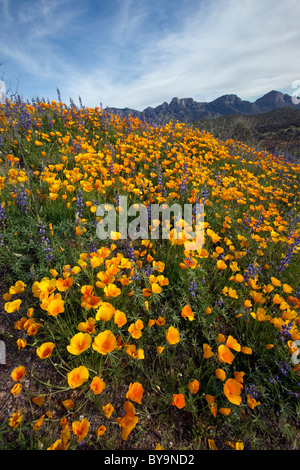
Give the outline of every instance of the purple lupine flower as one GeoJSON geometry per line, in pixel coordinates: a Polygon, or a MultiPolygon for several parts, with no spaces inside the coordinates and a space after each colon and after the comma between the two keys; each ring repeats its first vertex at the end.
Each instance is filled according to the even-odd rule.
{"type": "Polygon", "coordinates": [[[19,120],[22,127],[25,130],[31,127],[32,123],[31,117],[27,110],[22,106],[21,105],[19,109],[20,111],[20,115],[19,120]]]}
{"type": "Polygon", "coordinates": [[[202,204],[206,204],[207,201],[210,195],[210,193],[207,187],[204,187],[203,191],[202,192],[202,204]]]}
{"type": "Polygon", "coordinates": [[[70,96],[70,107],[74,109],[78,109],[77,108],[72,98],[70,96]]]}
{"type": "Polygon", "coordinates": [[[195,296],[197,291],[198,285],[196,281],[191,281],[189,285],[189,289],[188,289],[191,295],[192,296],[194,297],[195,296]]]}
{"type": "Polygon", "coordinates": [[[109,174],[110,178],[113,178],[114,164],[113,158],[112,156],[109,166],[109,174]]]}
{"type": "Polygon", "coordinates": [[[136,272],[135,271],[129,279],[130,281],[137,280],[137,282],[140,278],[139,273],[136,272]]]}
{"type": "Polygon", "coordinates": [[[184,164],[183,171],[183,177],[180,185],[179,190],[181,197],[182,201],[183,200],[186,192],[188,181],[189,181],[187,175],[187,170],[188,166],[186,161],[184,164]]]}
{"type": "Polygon", "coordinates": [[[244,273],[244,277],[247,283],[250,280],[248,279],[253,279],[261,272],[262,268],[261,266],[256,266],[255,263],[250,263],[246,269],[244,273]]]}
{"type": "Polygon", "coordinates": [[[61,102],[61,96],[59,88],[57,86],[57,90],[58,100],[61,104],[62,100],[61,102]]]}
{"type": "Polygon", "coordinates": [[[258,232],[260,228],[263,223],[264,219],[264,218],[262,211],[260,217],[259,215],[258,221],[257,219],[253,225],[252,230],[253,231],[258,232]]]}
{"type": "Polygon", "coordinates": [[[161,166],[159,164],[157,167],[157,190],[161,192],[164,198],[165,196],[166,198],[167,193],[166,189],[163,184],[163,171],[161,166]]]}
{"type": "Polygon", "coordinates": [[[222,307],[224,304],[224,299],[220,298],[222,299],[220,299],[213,304],[217,306],[219,307],[222,307]]]}
{"type": "Polygon", "coordinates": [[[244,219],[244,223],[246,227],[249,226],[250,222],[249,216],[247,215],[245,215],[244,219]]]}
{"type": "Polygon", "coordinates": [[[286,338],[287,337],[285,336],[290,337],[291,333],[290,332],[292,325],[292,324],[285,325],[285,324],[281,326],[281,331],[278,332],[278,335],[281,342],[285,342],[286,338]]]}
{"type": "Polygon", "coordinates": [[[300,297],[300,288],[294,292],[294,297],[300,297]]]}
{"type": "Polygon", "coordinates": [[[29,211],[30,206],[29,205],[29,198],[28,196],[25,188],[21,187],[22,188],[15,188],[13,191],[13,192],[16,196],[15,200],[21,212],[25,213],[26,215],[29,211]]]}
{"type": "Polygon", "coordinates": [[[88,245],[89,249],[90,254],[91,253],[95,253],[97,252],[97,248],[93,242],[92,242],[88,245]]]}
{"type": "MultiPolygon", "coordinates": [[[[280,272],[283,272],[288,266],[292,260],[294,256],[294,250],[296,250],[300,245],[300,236],[295,239],[294,238],[292,244],[288,246],[288,250],[284,257],[281,260],[279,265],[277,269],[279,273],[280,272]]],[[[293,232],[292,231],[289,238],[290,240],[293,234],[293,232]]]]}
{"type": "Polygon", "coordinates": [[[278,363],[280,367],[279,368],[279,372],[285,376],[288,376],[288,372],[291,368],[289,364],[284,364],[283,362],[279,361],[278,363]]]}
{"type": "Polygon", "coordinates": [[[163,188],[163,174],[161,166],[159,166],[158,169],[158,175],[157,177],[158,187],[161,191],[163,188]]]}
{"type": "Polygon", "coordinates": [[[80,96],[78,97],[80,106],[81,109],[85,109],[85,108],[82,101],[81,97],[80,96]]]}
{"type": "Polygon", "coordinates": [[[145,267],[143,271],[146,277],[150,277],[154,272],[154,269],[150,266],[146,267],[145,267]]]}
{"type": "Polygon", "coordinates": [[[6,220],[7,220],[5,212],[5,207],[3,202],[1,205],[0,203],[0,226],[1,224],[4,228],[6,225],[6,220]]]}
{"type": "Polygon", "coordinates": [[[253,400],[253,398],[257,400],[259,396],[256,385],[254,384],[250,384],[249,386],[245,386],[245,391],[253,400]]]}
{"type": "Polygon", "coordinates": [[[47,116],[48,123],[49,129],[52,129],[53,125],[53,121],[51,117],[52,116],[47,116]]]}
{"type": "Polygon", "coordinates": [[[46,256],[45,257],[48,262],[50,262],[53,260],[54,256],[52,251],[53,251],[51,246],[50,241],[46,234],[46,226],[41,222],[39,225],[40,228],[39,229],[38,235],[41,237],[40,241],[42,245],[46,256]]]}
{"type": "Polygon", "coordinates": [[[215,178],[216,186],[220,186],[222,184],[223,180],[223,178],[221,174],[216,174],[216,180],[215,178]]]}
{"type": "Polygon", "coordinates": [[[83,192],[80,190],[79,190],[76,197],[76,218],[82,218],[84,205],[83,200],[83,192]]]}
{"type": "Polygon", "coordinates": [[[135,257],[134,253],[135,249],[133,245],[128,245],[130,246],[126,247],[126,256],[129,260],[133,262],[135,261],[135,257]]]}

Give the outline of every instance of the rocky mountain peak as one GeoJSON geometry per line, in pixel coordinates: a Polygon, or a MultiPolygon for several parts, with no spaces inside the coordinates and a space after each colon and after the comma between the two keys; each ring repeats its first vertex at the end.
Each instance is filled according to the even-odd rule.
{"type": "Polygon", "coordinates": [[[279,108],[289,108],[300,109],[300,105],[294,104],[290,96],[274,90],[272,90],[254,102],[243,100],[235,94],[226,94],[210,102],[198,102],[191,98],[182,98],[174,97],[169,104],[165,102],[156,107],[148,107],[142,111],[137,111],[133,109],[127,109],[107,108],[107,110],[113,114],[117,114],[125,117],[130,114],[153,123],[159,123],[172,121],[187,122],[192,122],[199,119],[211,118],[238,114],[247,115],[259,114],[269,112],[279,108]]]}

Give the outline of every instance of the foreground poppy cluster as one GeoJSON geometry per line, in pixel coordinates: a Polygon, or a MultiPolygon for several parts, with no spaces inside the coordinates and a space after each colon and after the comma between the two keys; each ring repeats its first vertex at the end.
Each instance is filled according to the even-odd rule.
{"type": "MultiPolygon", "coordinates": [[[[222,432],[224,443],[241,450],[247,438],[247,424],[253,415],[266,414],[288,400],[293,408],[300,395],[300,367],[297,358],[300,319],[299,258],[300,243],[299,188],[300,166],[234,141],[221,142],[208,133],[179,123],[171,123],[157,127],[130,117],[124,120],[101,109],[35,100],[25,103],[20,99],[0,106],[0,251],[3,277],[10,281],[3,293],[5,322],[13,326],[16,349],[23,359],[30,354],[56,371],[59,379],[51,384],[43,376],[44,393],[34,397],[24,385],[27,375],[35,375],[22,364],[10,370],[7,378],[15,403],[15,412],[8,418],[8,428],[13,432],[21,427],[42,436],[44,430],[55,418],[50,409],[30,420],[19,407],[18,400],[25,392],[39,410],[50,395],[62,396],[57,440],[45,444],[48,449],[69,449],[94,439],[105,448],[105,435],[131,443],[139,433],[146,433],[152,416],[165,416],[176,424],[181,412],[213,450],[217,447],[215,437],[202,423],[228,430],[228,437],[222,432]],[[119,211],[119,197],[127,195],[129,205],[142,203],[150,209],[152,204],[204,204],[204,244],[200,249],[187,250],[187,238],[176,238],[175,233],[186,221],[172,219],[169,239],[121,239],[118,230],[102,241],[96,236],[96,225],[104,221],[96,214],[98,204],[111,204],[119,211]],[[87,410],[90,403],[105,421],[95,428],[87,410]]],[[[163,441],[157,448],[169,447],[163,441]]]]}

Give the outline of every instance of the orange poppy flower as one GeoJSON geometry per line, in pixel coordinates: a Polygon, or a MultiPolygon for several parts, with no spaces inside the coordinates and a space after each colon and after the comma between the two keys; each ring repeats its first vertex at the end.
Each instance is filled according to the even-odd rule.
{"type": "Polygon", "coordinates": [[[68,410],[69,410],[75,407],[75,403],[70,399],[67,399],[61,402],[61,403],[67,411],[68,410]]]}
{"type": "Polygon", "coordinates": [[[144,298],[151,296],[151,290],[148,288],[143,288],[143,297],[146,297],[144,298]]]}
{"type": "Polygon", "coordinates": [[[251,397],[248,393],[247,398],[247,405],[248,405],[250,409],[254,409],[257,406],[261,404],[258,400],[257,402],[255,398],[251,398],[251,397]]]}
{"type": "Polygon", "coordinates": [[[152,282],[151,289],[153,293],[157,293],[157,294],[161,293],[162,289],[160,285],[158,283],[154,282],[153,284],[152,282]]]}
{"type": "Polygon", "coordinates": [[[19,366],[14,369],[11,374],[11,378],[15,381],[19,381],[23,379],[26,374],[25,367],[23,366],[19,366]]]}
{"type": "Polygon", "coordinates": [[[130,400],[138,403],[141,404],[142,397],[144,392],[143,386],[138,382],[134,382],[136,383],[130,383],[128,391],[126,395],[126,398],[130,399],[130,400]]]}
{"type": "Polygon", "coordinates": [[[240,405],[242,400],[240,394],[241,394],[241,390],[243,387],[243,385],[234,379],[228,379],[225,383],[223,387],[223,390],[225,395],[230,402],[237,405],[240,405]]]}
{"type": "Polygon", "coordinates": [[[159,261],[153,261],[153,263],[152,264],[156,271],[156,272],[160,272],[160,273],[164,271],[165,268],[165,264],[163,262],[159,261]]]}
{"type": "Polygon", "coordinates": [[[205,358],[206,359],[211,357],[214,356],[214,352],[212,351],[210,346],[208,344],[204,343],[203,346],[203,358],[205,358]]]}
{"type": "Polygon", "coordinates": [[[101,394],[106,387],[106,386],[105,382],[99,377],[97,376],[95,377],[94,377],[91,383],[90,388],[93,392],[96,395],[101,394]]]}
{"type": "Polygon", "coordinates": [[[11,390],[11,392],[14,396],[19,394],[22,390],[22,384],[18,383],[16,383],[11,390]]]}
{"type": "Polygon", "coordinates": [[[84,309],[88,310],[92,308],[94,309],[98,308],[102,301],[100,297],[99,296],[95,296],[93,290],[93,286],[89,285],[85,285],[81,287],[81,292],[83,295],[81,298],[81,305],[84,309]]]}
{"type": "Polygon", "coordinates": [[[219,409],[219,413],[221,413],[223,415],[228,416],[230,414],[231,410],[230,408],[222,407],[219,409]]]}
{"type": "Polygon", "coordinates": [[[271,277],[271,281],[274,286],[279,286],[281,285],[281,281],[274,277],[271,277]]]}
{"type": "Polygon", "coordinates": [[[17,412],[13,413],[9,421],[9,426],[13,428],[13,429],[17,428],[20,424],[23,418],[23,414],[18,410],[17,412]]]}
{"type": "Polygon", "coordinates": [[[97,428],[96,433],[97,437],[101,437],[105,432],[106,431],[106,427],[105,425],[101,425],[101,426],[97,428]]]}
{"type": "Polygon", "coordinates": [[[124,406],[126,413],[123,417],[117,418],[116,421],[122,429],[122,431],[121,435],[122,439],[126,441],[127,440],[129,435],[134,428],[138,422],[138,417],[135,416],[136,412],[134,406],[131,402],[127,401],[126,401],[124,405],[124,406]]]}
{"type": "Polygon", "coordinates": [[[59,278],[56,283],[56,286],[58,290],[62,292],[66,292],[73,284],[73,277],[69,277],[65,279],[61,278],[59,278]]]}
{"type": "Polygon", "coordinates": [[[94,289],[92,285],[85,285],[81,287],[81,293],[82,293],[84,297],[90,297],[93,293],[93,289],[94,289]]]}
{"type": "Polygon", "coordinates": [[[173,405],[180,409],[184,408],[186,405],[185,401],[185,397],[184,394],[180,393],[182,394],[173,394],[173,396],[172,405],[173,405]]]}
{"type": "Polygon", "coordinates": [[[188,388],[193,394],[197,393],[199,389],[199,385],[200,385],[198,380],[196,379],[192,380],[194,381],[189,382],[188,387],[188,388]]]}
{"type": "Polygon", "coordinates": [[[167,341],[171,344],[177,344],[180,340],[180,335],[178,330],[172,326],[170,326],[167,331],[166,336],[167,341]]]}
{"type": "Polygon", "coordinates": [[[226,374],[224,370],[219,368],[215,370],[215,374],[217,378],[223,381],[225,380],[226,376],[226,374]]]}
{"type": "Polygon", "coordinates": [[[220,270],[225,270],[227,267],[226,263],[222,260],[218,260],[217,263],[217,268],[220,270]]]}
{"type": "Polygon", "coordinates": [[[250,294],[255,303],[264,304],[265,302],[265,298],[264,298],[262,293],[254,291],[250,291],[250,294]]]}
{"type": "Polygon", "coordinates": [[[92,334],[96,332],[95,327],[96,320],[92,317],[90,317],[85,321],[87,322],[80,322],[78,325],[78,330],[82,332],[86,332],[92,334]]]}
{"type": "Polygon", "coordinates": [[[25,347],[27,343],[27,341],[21,338],[19,338],[16,342],[17,345],[19,350],[25,348],[25,347]]]}
{"type": "Polygon", "coordinates": [[[224,345],[220,345],[218,348],[218,358],[220,362],[231,364],[233,361],[235,357],[228,347],[224,345]]]}
{"type": "Polygon", "coordinates": [[[185,308],[184,306],[181,312],[181,316],[185,319],[188,319],[190,321],[194,320],[194,314],[191,309],[190,306],[186,305],[185,308]]]}
{"type": "Polygon", "coordinates": [[[142,330],[144,326],[142,320],[137,320],[136,322],[131,324],[128,329],[129,332],[133,338],[137,339],[141,337],[142,335],[142,330]]]}
{"type": "Polygon", "coordinates": [[[73,432],[78,438],[77,442],[80,443],[86,436],[88,432],[90,425],[89,421],[85,418],[84,418],[80,421],[76,421],[72,423],[72,430],[73,432]]]}
{"type": "Polygon", "coordinates": [[[53,298],[55,299],[51,300],[46,309],[49,315],[53,316],[57,316],[59,313],[63,313],[65,309],[64,308],[64,300],[63,300],[59,298],[53,298]]]}
{"type": "Polygon", "coordinates": [[[243,383],[244,379],[245,372],[242,371],[238,372],[240,371],[235,371],[234,374],[234,379],[239,382],[242,383],[243,383]]]}
{"type": "Polygon", "coordinates": [[[125,313],[119,310],[115,310],[114,319],[114,323],[120,328],[127,323],[127,319],[125,313]]]}
{"type": "Polygon", "coordinates": [[[219,333],[217,338],[217,342],[220,343],[225,342],[226,340],[225,336],[223,334],[219,333]]]}
{"type": "Polygon", "coordinates": [[[22,300],[20,299],[16,299],[16,300],[9,302],[8,302],[4,304],[4,308],[7,313],[12,313],[18,310],[19,310],[20,304],[21,306],[22,300]]]}
{"type": "Polygon", "coordinates": [[[55,344],[51,342],[47,342],[42,344],[41,345],[41,346],[37,348],[36,352],[39,358],[40,357],[41,359],[45,359],[50,357],[55,346],[55,344]]]}
{"type": "Polygon", "coordinates": [[[115,312],[115,308],[111,303],[107,302],[102,302],[98,310],[95,318],[97,319],[95,320],[100,320],[109,321],[113,316],[115,312]]]}
{"type": "Polygon", "coordinates": [[[241,351],[241,347],[239,343],[238,343],[236,339],[235,339],[230,335],[229,335],[226,342],[226,346],[232,349],[233,349],[238,352],[241,351]]]}
{"type": "Polygon", "coordinates": [[[206,400],[209,405],[210,405],[215,401],[215,397],[209,394],[206,394],[205,397],[206,400]]]}
{"type": "Polygon", "coordinates": [[[89,373],[88,369],[84,366],[79,366],[67,374],[68,383],[71,388],[76,388],[80,386],[85,382],[87,381],[89,377],[89,373]]]}
{"type": "Polygon", "coordinates": [[[36,404],[37,406],[41,407],[44,403],[45,399],[45,395],[43,393],[42,395],[36,396],[32,398],[32,402],[36,404]]]}
{"type": "Polygon", "coordinates": [[[15,285],[10,287],[9,292],[9,293],[13,295],[18,293],[23,292],[26,286],[22,281],[16,281],[15,285]]]}
{"type": "Polygon", "coordinates": [[[241,348],[241,352],[245,354],[251,355],[252,353],[252,349],[249,347],[244,346],[241,348]]]}
{"type": "Polygon", "coordinates": [[[217,413],[218,407],[216,402],[214,402],[210,404],[210,410],[214,417],[215,419],[217,415],[217,413]]]}
{"type": "Polygon", "coordinates": [[[91,267],[94,269],[99,266],[103,263],[103,258],[100,256],[96,255],[96,256],[91,257],[90,262],[91,267]]]}
{"type": "Polygon", "coordinates": [[[112,284],[108,284],[108,285],[104,287],[104,291],[105,297],[116,297],[120,295],[121,293],[121,291],[116,285],[112,284]]]}
{"type": "Polygon", "coordinates": [[[111,416],[114,410],[114,408],[112,404],[110,403],[106,404],[108,405],[102,406],[102,408],[107,419],[109,419],[111,416]]]}
{"type": "Polygon", "coordinates": [[[113,333],[109,330],[105,330],[97,335],[94,339],[94,341],[92,345],[93,349],[100,353],[100,354],[105,355],[111,352],[117,348],[117,342],[116,338],[113,333]]]}
{"type": "Polygon", "coordinates": [[[207,439],[208,444],[209,448],[209,450],[218,450],[217,446],[216,445],[214,440],[212,439],[207,439]]]}
{"type": "Polygon", "coordinates": [[[284,292],[287,293],[291,293],[293,290],[293,288],[287,284],[283,284],[283,285],[282,287],[284,292]]]}
{"type": "Polygon", "coordinates": [[[39,429],[41,426],[45,417],[45,414],[44,414],[31,426],[33,426],[33,430],[35,430],[35,431],[39,429]]]}
{"type": "Polygon", "coordinates": [[[89,333],[87,333],[79,332],[71,338],[70,343],[67,347],[68,352],[71,354],[75,355],[79,355],[90,347],[92,339],[89,333]]]}
{"type": "Polygon", "coordinates": [[[156,325],[161,326],[163,326],[165,324],[166,320],[164,317],[160,316],[155,320],[156,325]]]}

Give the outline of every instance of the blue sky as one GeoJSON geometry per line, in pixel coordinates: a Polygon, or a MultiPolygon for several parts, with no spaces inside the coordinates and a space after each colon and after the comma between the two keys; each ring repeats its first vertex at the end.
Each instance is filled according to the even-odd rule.
{"type": "Polygon", "coordinates": [[[299,56],[300,38],[299,18],[300,14],[300,0],[48,0],[0,0],[0,61],[2,65],[0,73],[7,87],[15,88],[18,80],[19,92],[23,98],[41,97],[57,100],[57,86],[65,103],[69,103],[70,96],[76,104],[80,95],[85,106],[126,107],[142,110],[148,106],[156,106],[175,97],[183,98],[191,97],[198,101],[210,101],[224,94],[236,94],[242,98],[252,101],[273,89],[293,95],[292,83],[300,80],[299,56]]]}

